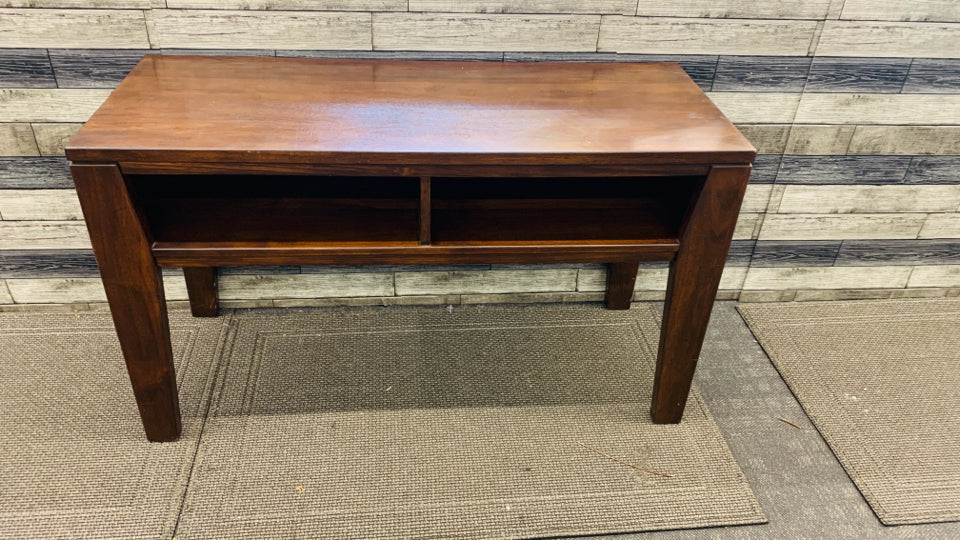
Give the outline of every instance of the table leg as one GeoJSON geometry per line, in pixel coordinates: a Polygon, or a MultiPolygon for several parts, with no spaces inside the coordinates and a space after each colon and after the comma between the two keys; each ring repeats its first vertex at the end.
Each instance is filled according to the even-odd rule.
{"type": "Polygon", "coordinates": [[[196,317],[216,317],[218,313],[217,284],[217,278],[216,267],[185,267],[183,270],[192,313],[196,317]]]}
{"type": "Polygon", "coordinates": [[[125,180],[116,164],[90,165],[71,165],[72,173],[124,357],[147,438],[152,441],[173,441],[179,437],[181,426],[177,388],[162,279],[150,250],[151,241],[135,204],[129,194],[125,180]]]}
{"type": "Polygon", "coordinates": [[[681,420],[708,323],[751,168],[747,166],[716,166],[711,169],[699,196],[689,212],[680,236],[680,249],[670,266],[655,376],[651,411],[654,423],[677,423],[681,420]]]}
{"type": "Polygon", "coordinates": [[[608,264],[607,279],[607,289],[605,299],[605,304],[608,309],[624,310],[629,309],[634,293],[635,283],[639,266],[639,261],[629,261],[625,262],[616,262],[608,264]]]}

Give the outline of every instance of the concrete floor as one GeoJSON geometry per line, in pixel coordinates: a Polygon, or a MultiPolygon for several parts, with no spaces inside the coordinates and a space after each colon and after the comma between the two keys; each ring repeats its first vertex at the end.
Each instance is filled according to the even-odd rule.
{"type": "Polygon", "coordinates": [[[602,537],[619,540],[646,538],[667,539],[885,539],[889,538],[960,539],[960,522],[887,527],[880,522],[810,421],[736,310],[736,302],[718,302],[715,307],[695,381],[769,520],[765,525],[645,533],[602,537]],[[798,425],[800,430],[781,421],[777,417],[786,418],[798,425]]]}

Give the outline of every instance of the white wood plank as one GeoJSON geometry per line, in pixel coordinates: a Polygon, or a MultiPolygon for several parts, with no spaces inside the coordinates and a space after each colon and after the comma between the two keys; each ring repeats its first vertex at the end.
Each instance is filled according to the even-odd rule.
{"type": "Polygon", "coordinates": [[[7,156],[39,156],[39,150],[32,131],[29,124],[23,123],[5,123],[0,125],[0,157],[7,156]]]}
{"type": "Polygon", "coordinates": [[[629,17],[614,15],[603,15],[598,44],[598,51],[626,53],[666,54],[784,55],[806,56],[817,26],[817,21],[742,19],[667,18],[629,17]]]}
{"type": "Polygon", "coordinates": [[[0,216],[5,221],[26,220],[79,220],[83,219],[79,202],[75,190],[69,189],[36,189],[32,190],[0,190],[0,216]]]}
{"type": "Polygon", "coordinates": [[[916,238],[927,215],[905,213],[903,214],[852,214],[848,215],[824,214],[766,214],[758,236],[759,240],[823,240],[846,239],[909,239],[916,238]]]}
{"type": "Polygon", "coordinates": [[[149,48],[143,11],[139,10],[59,9],[0,9],[0,47],[27,48],[149,48]]]}
{"type": "Polygon", "coordinates": [[[763,154],[783,154],[786,146],[791,127],[789,124],[737,124],[736,126],[740,131],[757,149],[758,153],[763,154]]]}
{"type": "MultiPolygon", "coordinates": [[[[668,276],[668,268],[645,268],[641,267],[638,272],[634,291],[660,291],[665,290],[668,276]]],[[[606,290],[606,270],[600,269],[580,269],[577,281],[577,292],[597,292],[606,290]]],[[[747,271],[747,267],[737,267],[729,266],[724,268],[721,278],[720,290],[739,290],[744,281],[747,271]]]]}
{"type": "Polygon", "coordinates": [[[852,20],[877,20],[922,22],[923,21],[960,21],[960,3],[955,0],[898,0],[894,1],[862,0],[846,0],[843,7],[841,18],[852,20]]]}
{"type": "Polygon", "coordinates": [[[766,211],[768,202],[770,197],[773,186],[772,184],[750,184],[747,188],[741,208],[741,212],[750,213],[762,212],[766,211]]]}
{"type": "Polygon", "coordinates": [[[82,249],[91,247],[87,230],[83,222],[73,221],[37,221],[15,222],[0,221],[0,249],[82,249]]]}
{"type": "Polygon", "coordinates": [[[914,267],[907,286],[910,287],[960,287],[960,265],[931,265],[929,266],[918,266],[914,267]]]}
{"type": "Polygon", "coordinates": [[[960,56],[960,25],[953,23],[901,23],[846,21],[826,21],[816,51],[816,56],[883,57],[910,57],[951,58],[960,56]]]}
{"type": "Polygon", "coordinates": [[[437,50],[460,51],[595,51],[600,22],[600,15],[498,15],[458,14],[454,15],[415,13],[374,13],[373,18],[373,44],[375,50],[437,50]]]}
{"type": "Polygon", "coordinates": [[[854,134],[855,126],[837,125],[794,125],[790,130],[784,153],[791,154],[824,155],[841,155],[846,154],[854,134]]]}
{"type": "MultiPolygon", "coordinates": [[[[101,278],[30,278],[28,279],[6,279],[7,283],[14,301],[21,304],[35,303],[106,302],[106,297],[101,278]]],[[[184,300],[188,299],[184,278],[180,276],[163,276],[165,298],[169,301],[184,300]]]]}
{"type": "Polygon", "coordinates": [[[956,185],[902,185],[880,186],[851,186],[845,185],[829,186],[787,185],[779,206],[779,213],[870,213],[893,212],[944,212],[956,210],[960,203],[960,184],[956,185]]]}
{"type": "Polygon", "coordinates": [[[799,93],[733,92],[707,92],[708,97],[731,121],[741,123],[766,123],[779,124],[793,122],[801,96],[799,93]]]}
{"type": "Polygon", "coordinates": [[[753,0],[746,2],[742,0],[640,0],[637,12],[637,16],[679,17],[728,18],[763,19],[823,19],[827,14],[832,0],[813,0],[801,2],[785,2],[781,0],[753,0]]]}
{"type": "Polygon", "coordinates": [[[912,267],[902,266],[872,267],[816,267],[794,268],[765,268],[749,267],[743,286],[743,290],[786,289],[838,289],[861,288],[905,288],[912,267]]]}
{"type": "Polygon", "coordinates": [[[349,297],[394,296],[393,274],[387,273],[348,273],[346,274],[304,274],[282,275],[234,275],[222,276],[219,281],[219,294],[225,299],[305,298],[328,297],[349,297]]]}
{"type": "Polygon", "coordinates": [[[454,294],[537,292],[572,291],[576,290],[577,269],[545,269],[541,270],[500,270],[478,271],[416,272],[399,272],[395,274],[397,295],[454,294]]]}
{"type": "MultiPolygon", "coordinates": [[[[0,7],[8,8],[80,8],[97,9],[104,8],[121,9],[142,8],[147,9],[152,6],[151,0],[0,0],[0,7]]],[[[161,2],[164,0],[153,0],[161,2]]]]}
{"type": "Polygon", "coordinates": [[[0,89],[0,122],[85,122],[103,102],[110,93],[110,89],[0,89]]]}
{"type": "Polygon", "coordinates": [[[416,12],[443,12],[452,13],[459,12],[495,14],[499,13],[528,14],[611,14],[634,15],[637,5],[637,0],[478,0],[409,0],[409,11],[416,12]]]}
{"type": "Polygon", "coordinates": [[[960,127],[952,126],[856,126],[848,151],[851,154],[960,154],[960,127]]]}
{"type": "Polygon", "coordinates": [[[960,238],[960,213],[945,213],[941,214],[929,214],[920,232],[919,237],[924,239],[941,238],[960,238]]]}
{"type": "Polygon", "coordinates": [[[742,212],[739,216],[735,228],[733,239],[755,239],[761,222],[763,214],[756,213],[742,212]]]}
{"type": "Polygon", "coordinates": [[[805,93],[800,101],[795,120],[797,124],[882,124],[915,125],[960,124],[960,95],[890,94],[805,93]]]}
{"type": "Polygon", "coordinates": [[[41,155],[47,156],[60,155],[64,155],[64,146],[76,133],[84,125],[80,123],[34,123],[32,126],[36,141],[38,147],[41,155]]]}
{"type": "Polygon", "coordinates": [[[292,10],[315,11],[407,11],[407,0],[166,0],[166,7],[181,9],[255,10],[292,10]]]}
{"type": "Polygon", "coordinates": [[[163,9],[153,11],[153,22],[156,32],[157,45],[162,48],[285,49],[371,50],[371,18],[370,13],[346,12],[276,11],[265,12],[259,11],[183,10],[163,9]]]}
{"type": "Polygon", "coordinates": [[[0,279],[0,304],[12,304],[13,300],[8,288],[4,280],[0,279]]]}

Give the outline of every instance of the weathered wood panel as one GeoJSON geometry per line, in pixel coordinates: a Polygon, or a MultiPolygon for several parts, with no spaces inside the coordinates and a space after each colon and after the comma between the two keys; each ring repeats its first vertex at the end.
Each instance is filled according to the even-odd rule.
{"type": "Polygon", "coordinates": [[[164,0],[1,0],[0,6],[14,8],[89,8],[93,9],[106,8],[122,9],[139,8],[162,7],[164,0]]]}
{"type": "Polygon", "coordinates": [[[0,47],[54,48],[58,47],[149,48],[144,13],[140,10],[74,9],[0,9],[0,47]]]}
{"type": "Polygon", "coordinates": [[[790,130],[784,151],[785,154],[840,155],[846,154],[851,142],[855,128],[855,126],[838,125],[794,125],[790,130]]]}
{"type": "Polygon", "coordinates": [[[905,93],[960,93],[960,59],[930,59],[918,58],[913,60],[910,70],[902,90],[905,93]]]}
{"type": "Polygon", "coordinates": [[[167,8],[190,9],[253,10],[292,10],[315,11],[407,11],[407,0],[166,0],[167,8]]]}
{"type": "Polygon", "coordinates": [[[771,123],[776,124],[789,123],[794,120],[801,94],[795,93],[778,93],[732,92],[709,92],[708,96],[731,121],[738,123],[771,123]]]}
{"type": "Polygon", "coordinates": [[[728,255],[726,264],[732,266],[748,266],[750,262],[757,240],[747,239],[732,240],[728,255]]]}
{"type": "Polygon", "coordinates": [[[51,49],[49,53],[59,88],[114,88],[129,72],[144,55],[152,52],[147,49],[132,50],[124,49],[51,49]]]}
{"type": "Polygon", "coordinates": [[[900,93],[911,66],[911,58],[848,58],[818,57],[813,59],[805,90],[811,92],[831,92],[900,93]]]}
{"type": "Polygon", "coordinates": [[[781,92],[801,92],[804,88],[812,59],[808,57],[776,56],[720,56],[712,91],[758,91],[781,92]]]}
{"type": "Polygon", "coordinates": [[[843,7],[841,18],[845,19],[862,20],[919,21],[960,21],[960,4],[953,0],[906,0],[888,1],[866,0],[846,0],[843,7]]]}
{"type": "Polygon", "coordinates": [[[943,213],[941,214],[930,214],[927,218],[919,234],[920,238],[928,239],[939,238],[960,238],[960,213],[943,213]]]}
{"type": "Polygon", "coordinates": [[[779,213],[871,213],[894,212],[942,212],[955,211],[960,205],[960,184],[956,185],[935,185],[915,186],[909,185],[887,186],[817,186],[795,185],[787,186],[779,205],[779,213]]]}
{"type": "Polygon", "coordinates": [[[911,162],[911,157],[891,155],[885,156],[803,155],[785,155],[782,159],[776,183],[785,184],[824,184],[828,185],[847,184],[891,184],[902,183],[911,162]]]}
{"type": "Polygon", "coordinates": [[[756,213],[741,213],[738,217],[733,236],[734,240],[743,240],[756,239],[761,220],[762,214],[756,213]]]}
{"type": "MultiPolygon", "coordinates": [[[[665,290],[667,281],[668,271],[667,267],[647,268],[641,267],[638,272],[634,290],[636,291],[665,290]]],[[[580,270],[577,280],[577,292],[592,292],[605,291],[607,286],[606,279],[607,270],[603,269],[580,270]]],[[[734,267],[730,266],[724,268],[720,283],[720,289],[731,290],[740,290],[747,272],[747,267],[734,267]]]]}
{"type": "MultiPolygon", "coordinates": [[[[552,14],[565,13],[588,14],[611,14],[634,15],[637,8],[637,0],[476,0],[409,0],[409,11],[416,12],[459,12],[492,14],[503,13],[526,14],[552,14]]],[[[403,10],[408,8],[404,5],[403,10]]]]}
{"type": "Polygon", "coordinates": [[[755,20],[747,19],[647,18],[604,15],[596,50],[626,53],[757,55],[755,54],[806,56],[817,26],[816,21],[755,20]]]}
{"type": "MultiPolygon", "coordinates": [[[[101,278],[34,278],[32,279],[7,279],[6,281],[13,299],[16,303],[56,303],[79,302],[106,302],[106,297],[101,278]]],[[[165,296],[167,300],[187,300],[186,286],[182,276],[175,276],[165,275],[163,279],[165,296]]]]}
{"type": "Polygon", "coordinates": [[[388,273],[351,273],[349,274],[307,274],[285,275],[224,275],[219,280],[219,294],[221,298],[228,299],[293,298],[390,296],[394,295],[393,275],[388,273]]]}
{"type": "Polygon", "coordinates": [[[104,89],[0,89],[0,122],[85,122],[103,102],[111,91],[104,89]]]}
{"type": "Polygon", "coordinates": [[[576,290],[577,269],[548,269],[546,270],[520,270],[500,271],[496,270],[475,272],[400,272],[395,274],[397,295],[454,294],[537,292],[570,291],[576,290]]]}
{"type": "Polygon", "coordinates": [[[693,80],[705,91],[709,91],[713,85],[718,59],[717,55],[656,54],[621,54],[610,52],[538,52],[506,52],[503,57],[503,61],[534,62],[620,62],[635,63],[668,62],[678,63],[693,80]]]}
{"type": "Polygon", "coordinates": [[[92,250],[87,249],[65,250],[49,250],[28,249],[24,250],[0,250],[0,278],[77,277],[97,277],[99,273],[92,250]]]}
{"type": "MultiPolygon", "coordinates": [[[[741,207],[741,212],[762,212],[766,211],[771,192],[773,186],[769,184],[751,184],[747,187],[741,207]]],[[[0,197],[2,197],[2,192],[0,192],[0,197]]]]}
{"type": "Polygon", "coordinates": [[[954,185],[960,183],[960,156],[916,156],[912,160],[903,182],[911,184],[945,184],[954,185]]]}
{"type": "Polygon", "coordinates": [[[0,49],[0,87],[11,88],[55,88],[57,85],[46,49],[0,49]]]}
{"type": "Polygon", "coordinates": [[[783,154],[786,147],[788,138],[792,127],[788,124],[743,124],[741,123],[736,126],[741,132],[757,149],[759,154],[783,154]]]}
{"type": "Polygon", "coordinates": [[[960,154],[960,127],[950,126],[856,126],[848,152],[852,154],[960,154]]]}
{"type": "Polygon", "coordinates": [[[960,287],[960,265],[943,265],[941,266],[919,266],[915,267],[911,275],[907,287],[960,287]]]}
{"type": "Polygon", "coordinates": [[[32,131],[29,124],[23,123],[4,123],[0,125],[0,157],[11,156],[36,156],[40,153],[32,131]]]}
{"type": "Polygon", "coordinates": [[[785,2],[781,0],[753,0],[746,2],[739,0],[640,0],[636,15],[643,16],[677,17],[768,19],[822,19],[827,17],[832,0],[813,0],[802,2],[785,2]]]}
{"type": "Polygon", "coordinates": [[[438,49],[456,51],[476,50],[497,51],[595,51],[600,23],[600,15],[491,15],[459,14],[455,15],[412,13],[374,13],[373,18],[373,48],[377,50],[434,50],[438,49]]]}
{"type": "Polygon", "coordinates": [[[960,95],[942,95],[933,100],[927,96],[912,94],[825,94],[805,93],[800,101],[796,116],[796,123],[821,124],[880,124],[927,125],[960,124],[960,95]]]}
{"type": "Polygon", "coordinates": [[[72,220],[82,220],[83,216],[75,190],[65,189],[34,189],[30,190],[0,190],[0,218],[7,221],[24,220],[49,220],[53,221],[72,220]]]}
{"type": "Polygon", "coordinates": [[[156,31],[156,46],[162,48],[234,48],[335,49],[371,49],[371,17],[369,13],[345,12],[278,11],[265,12],[249,11],[181,10],[153,10],[153,21],[156,31]]]}
{"type": "Polygon", "coordinates": [[[924,214],[910,213],[902,214],[854,214],[850,215],[810,214],[767,214],[758,235],[759,240],[820,240],[916,238],[927,216],[924,214]]]}
{"type": "Polygon", "coordinates": [[[73,188],[73,183],[69,170],[68,163],[64,157],[0,157],[0,189],[31,189],[54,188],[73,188]]]}
{"type": "Polygon", "coordinates": [[[46,156],[60,156],[64,155],[64,146],[83,125],[79,123],[35,123],[31,125],[36,142],[41,155],[46,156]]]}
{"type": "Polygon", "coordinates": [[[38,221],[16,222],[0,221],[0,250],[51,249],[90,249],[90,242],[86,227],[83,222],[75,221],[38,221]]]}
{"type": "Polygon", "coordinates": [[[841,241],[837,240],[833,241],[757,241],[752,257],[750,267],[799,267],[832,266],[836,260],[838,252],[841,247],[841,241]]]}
{"type": "Polygon", "coordinates": [[[782,156],[774,154],[763,154],[758,155],[753,165],[753,169],[751,173],[750,180],[750,184],[771,184],[775,182],[777,177],[781,162],[782,156]]]}
{"type": "Polygon", "coordinates": [[[12,304],[13,300],[6,285],[5,280],[0,280],[0,304],[12,304]]]}
{"type": "Polygon", "coordinates": [[[746,290],[781,289],[837,289],[860,288],[901,288],[906,286],[912,268],[905,266],[876,266],[866,273],[862,267],[815,267],[789,268],[751,267],[748,271],[743,287],[746,290]]]}
{"type": "Polygon", "coordinates": [[[828,21],[824,25],[816,51],[817,56],[905,57],[955,58],[960,48],[960,25],[945,23],[892,23],[861,21],[828,21]]]}
{"type": "Polygon", "coordinates": [[[929,265],[960,264],[960,240],[940,240],[920,239],[918,240],[847,240],[843,241],[837,256],[836,265],[841,266],[909,265],[929,265]]]}

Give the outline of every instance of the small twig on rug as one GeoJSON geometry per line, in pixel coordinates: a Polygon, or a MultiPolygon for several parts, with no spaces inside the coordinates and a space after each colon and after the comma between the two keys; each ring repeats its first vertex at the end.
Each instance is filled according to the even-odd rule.
{"type": "Polygon", "coordinates": [[[779,420],[794,427],[794,428],[801,429],[800,426],[791,421],[786,419],[782,417],[778,417],[778,421],[779,420]]]}
{"type": "Polygon", "coordinates": [[[581,443],[577,443],[585,448],[607,458],[626,466],[652,474],[668,478],[673,478],[674,475],[653,470],[627,462],[605,453],[593,447],[581,443]]]}

